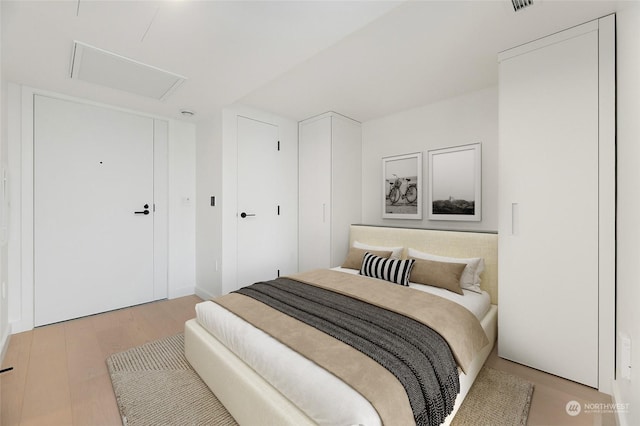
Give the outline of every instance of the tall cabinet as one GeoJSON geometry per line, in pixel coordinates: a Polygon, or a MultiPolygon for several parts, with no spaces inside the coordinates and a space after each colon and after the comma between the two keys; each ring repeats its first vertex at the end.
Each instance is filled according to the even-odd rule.
{"type": "Polygon", "coordinates": [[[570,29],[499,54],[499,356],[609,392],[614,371],[615,217],[615,22],[612,15],[570,29]]]}
{"type": "Polygon", "coordinates": [[[361,123],[336,113],[330,112],[299,122],[299,271],[338,266],[345,260],[349,244],[349,225],[361,222],[362,154],[361,123]]]}

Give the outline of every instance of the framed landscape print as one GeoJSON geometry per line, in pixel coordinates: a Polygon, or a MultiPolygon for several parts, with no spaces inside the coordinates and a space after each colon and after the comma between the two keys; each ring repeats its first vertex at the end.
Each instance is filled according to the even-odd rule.
{"type": "Polygon", "coordinates": [[[472,144],[428,151],[429,171],[428,198],[428,220],[481,221],[481,143],[472,144]]]}
{"type": "Polygon", "coordinates": [[[383,192],[383,218],[408,219],[422,219],[422,152],[386,157],[382,158],[383,192]]]}

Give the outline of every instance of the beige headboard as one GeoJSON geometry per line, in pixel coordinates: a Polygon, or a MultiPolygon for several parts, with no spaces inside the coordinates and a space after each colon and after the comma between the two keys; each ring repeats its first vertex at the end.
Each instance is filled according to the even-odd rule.
{"type": "Polygon", "coordinates": [[[481,288],[490,294],[492,304],[498,304],[498,235],[494,233],[431,230],[360,225],[351,225],[350,232],[350,246],[355,241],[373,245],[390,246],[401,246],[405,248],[404,254],[406,258],[406,250],[410,248],[442,256],[466,258],[473,257],[480,257],[484,259],[485,269],[481,276],[481,288]]]}

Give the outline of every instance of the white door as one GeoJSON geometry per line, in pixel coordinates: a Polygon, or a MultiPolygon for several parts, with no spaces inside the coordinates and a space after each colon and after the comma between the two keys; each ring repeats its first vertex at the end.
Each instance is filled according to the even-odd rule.
{"type": "Polygon", "coordinates": [[[598,235],[599,217],[598,188],[599,151],[598,128],[598,31],[590,31],[502,61],[500,65],[500,282],[499,353],[502,357],[594,387],[598,386],[598,235]]]}
{"type": "Polygon", "coordinates": [[[332,116],[327,116],[322,118],[309,120],[299,124],[299,206],[300,210],[299,225],[299,270],[304,271],[322,268],[329,268],[331,264],[331,187],[332,181],[331,174],[332,136],[332,116]]]}
{"type": "Polygon", "coordinates": [[[280,228],[280,213],[282,192],[291,190],[283,180],[283,172],[278,147],[278,126],[238,116],[238,187],[237,224],[238,222],[237,245],[237,288],[243,287],[259,281],[271,280],[278,276],[283,252],[283,241],[279,240],[280,228]]]}
{"type": "Polygon", "coordinates": [[[359,123],[341,116],[333,116],[331,127],[331,159],[330,163],[331,173],[331,245],[330,253],[331,253],[330,267],[338,266],[343,263],[347,255],[350,243],[349,239],[350,225],[361,223],[362,219],[362,144],[361,127],[359,123]]]}
{"type": "Polygon", "coordinates": [[[34,242],[35,322],[37,326],[146,302],[153,300],[153,168],[153,119],[104,108],[36,95],[34,102],[34,242]]]}

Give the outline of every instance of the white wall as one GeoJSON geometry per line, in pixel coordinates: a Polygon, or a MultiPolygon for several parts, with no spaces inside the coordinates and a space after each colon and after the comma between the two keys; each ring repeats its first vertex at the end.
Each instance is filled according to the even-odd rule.
{"type": "Polygon", "coordinates": [[[196,294],[206,299],[222,294],[221,273],[222,241],[222,127],[221,123],[222,111],[212,119],[197,123],[196,174],[197,205],[196,216],[196,294]],[[215,206],[211,206],[211,196],[215,196],[215,206]]]}
{"type": "MultiPolygon", "coordinates": [[[[22,109],[21,100],[22,94],[20,85],[8,83],[3,97],[5,102],[7,122],[12,124],[6,127],[8,148],[7,153],[7,160],[9,176],[8,185],[9,208],[8,259],[8,320],[10,324],[21,323],[23,316],[23,306],[27,304],[29,299],[28,294],[25,301],[24,293],[28,293],[27,289],[23,289],[21,284],[22,280],[21,261],[22,253],[21,234],[21,195],[22,131],[22,109]]],[[[14,325],[12,332],[17,332],[14,325]]]]}
{"type": "MultiPolygon", "coordinates": [[[[10,329],[8,321],[8,299],[6,291],[7,275],[7,245],[5,240],[5,236],[0,236],[0,365],[2,362],[9,339],[10,329]]],[[[6,152],[7,154],[6,109],[6,99],[4,95],[6,92],[6,82],[3,80],[1,72],[2,67],[0,59],[0,166],[0,172],[5,166],[7,159],[6,152]]],[[[0,223],[5,224],[7,219],[5,216],[7,212],[4,208],[8,201],[4,193],[0,192],[0,223]]],[[[0,32],[0,47],[2,44],[1,30],[0,32]]],[[[2,21],[1,16],[1,7],[0,10],[0,22],[2,21]]],[[[2,57],[0,48],[0,57],[2,57]]],[[[1,228],[0,232],[3,232],[1,228]]]]}
{"type": "Polygon", "coordinates": [[[620,412],[621,425],[640,425],[640,276],[638,272],[638,262],[640,258],[640,222],[637,217],[640,210],[640,38],[640,2],[625,2],[618,11],[616,20],[617,32],[617,146],[618,152],[617,165],[618,171],[617,194],[618,202],[617,227],[617,357],[616,380],[613,387],[616,403],[628,404],[628,412],[620,412]],[[632,341],[632,361],[631,380],[622,379],[620,374],[621,334],[630,337],[632,341]]]}
{"type": "Polygon", "coordinates": [[[363,180],[362,197],[363,204],[362,219],[365,224],[437,229],[481,230],[494,231],[498,229],[497,205],[498,119],[498,97],[497,86],[464,95],[363,123],[362,127],[363,141],[363,180]],[[444,221],[431,221],[427,219],[427,205],[423,203],[423,220],[382,219],[382,168],[381,161],[383,157],[423,151],[423,200],[427,199],[428,165],[427,150],[482,142],[482,220],[478,222],[444,221]]]}
{"type": "Polygon", "coordinates": [[[196,238],[195,234],[197,197],[196,190],[196,128],[195,124],[178,121],[169,120],[169,200],[168,213],[169,217],[168,248],[168,279],[169,285],[168,298],[174,298],[194,294],[196,283],[195,269],[196,255],[196,238]]]}
{"type": "MultiPolygon", "coordinates": [[[[10,209],[9,216],[8,283],[9,287],[8,318],[13,334],[33,328],[33,270],[27,266],[33,262],[32,243],[33,231],[29,223],[33,216],[33,201],[22,194],[33,193],[32,158],[33,147],[32,136],[33,111],[31,104],[35,92],[83,102],[82,100],[9,83],[6,92],[8,124],[8,156],[10,209]]],[[[195,146],[195,124],[167,120],[169,125],[168,157],[168,243],[169,247],[166,265],[168,274],[168,294],[170,298],[194,293],[195,289],[195,146]]]]}

